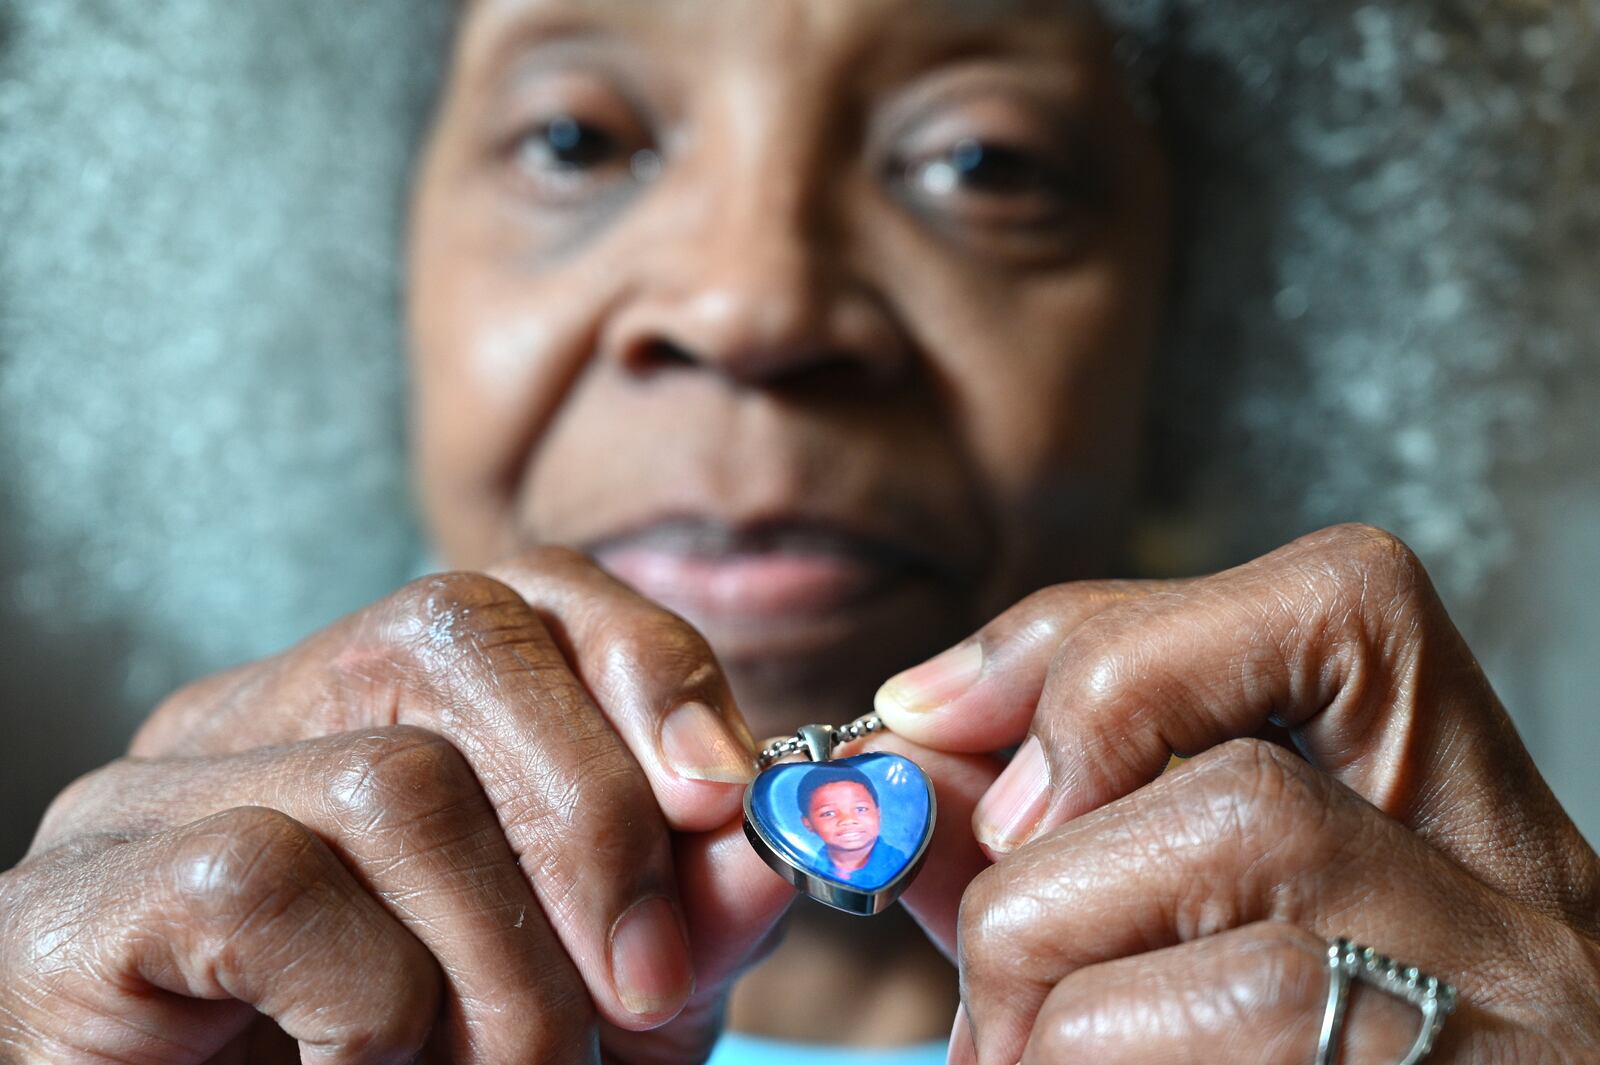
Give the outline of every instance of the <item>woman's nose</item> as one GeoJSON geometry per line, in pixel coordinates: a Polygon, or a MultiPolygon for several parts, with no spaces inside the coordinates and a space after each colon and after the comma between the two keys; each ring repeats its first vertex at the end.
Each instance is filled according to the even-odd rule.
{"type": "Polygon", "coordinates": [[[784,205],[778,198],[754,198],[704,212],[705,227],[673,242],[672,253],[650,262],[631,302],[617,313],[607,344],[630,372],[646,374],[676,367],[692,367],[712,371],[739,384],[754,387],[786,387],[824,378],[835,384],[854,377],[877,388],[898,380],[908,369],[908,342],[884,299],[846,267],[836,237],[818,222],[814,213],[784,205]]]}

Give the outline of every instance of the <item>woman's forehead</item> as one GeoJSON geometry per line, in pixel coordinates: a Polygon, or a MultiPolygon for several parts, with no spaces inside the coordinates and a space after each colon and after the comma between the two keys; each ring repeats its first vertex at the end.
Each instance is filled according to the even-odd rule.
{"type": "Polygon", "coordinates": [[[541,48],[586,41],[585,48],[615,40],[634,52],[654,53],[681,68],[685,64],[714,80],[732,67],[815,87],[835,76],[889,85],[951,58],[987,56],[1044,61],[1060,76],[1098,62],[1106,48],[1104,27],[1087,0],[471,0],[456,60],[461,85],[490,87],[541,48]]]}
{"type": "Polygon", "coordinates": [[[505,12],[565,12],[588,15],[723,18],[769,12],[834,21],[853,18],[882,17],[887,14],[917,15],[966,21],[980,21],[1030,16],[1060,15],[1082,7],[1081,0],[464,0],[464,8],[505,12]]]}
{"type": "Polygon", "coordinates": [[[924,28],[953,31],[1004,28],[1015,29],[1018,23],[1082,24],[1091,10],[1088,0],[467,0],[465,6],[474,23],[474,34],[498,35],[540,25],[575,26],[617,26],[686,31],[732,30],[742,35],[767,31],[791,45],[810,46],[867,35],[878,36],[924,28]]]}

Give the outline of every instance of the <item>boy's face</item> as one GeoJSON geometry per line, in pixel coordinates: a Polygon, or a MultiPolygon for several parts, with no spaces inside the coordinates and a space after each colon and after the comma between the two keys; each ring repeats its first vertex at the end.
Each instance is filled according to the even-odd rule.
{"type": "Polygon", "coordinates": [[[414,219],[410,308],[415,364],[415,440],[423,504],[445,561],[472,567],[534,542],[575,545],[697,625],[717,650],[758,735],[817,717],[855,717],[882,678],[954,640],[1028,591],[1059,580],[1101,574],[1115,563],[1134,481],[1149,358],[1161,303],[1167,232],[1165,170],[1154,134],[1132,106],[1106,32],[1071,0],[477,0],[466,9],[449,86],[420,176],[414,219]]]}
{"type": "Polygon", "coordinates": [[[846,780],[823,785],[812,794],[808,817],[802,819],[805,826],[821,838],[828,849],[833,852],[854,853],[870,849],[879,836],[880,810],[868,789],[858,782],[846,780]]]}

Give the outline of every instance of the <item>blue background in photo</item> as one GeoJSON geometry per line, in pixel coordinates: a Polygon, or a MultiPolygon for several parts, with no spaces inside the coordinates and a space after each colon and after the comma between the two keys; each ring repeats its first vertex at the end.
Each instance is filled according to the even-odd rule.
{"type": "MultiPolygon", "coordinates": [[[[825,763],[787,763],[762,772],[753,785],[751,807],[758,822],[790,858],[817,875],[832,879],[820,839],[803,826],[796,798],[800,782],[810,771],[826,766],[855,768],[871,781],[878,798],[880,813],[880,840],[912,859],[919,849],[929,821],[929,792],[922,773],[914,763],[898,755],[875,752],[825,763]]],[[[882,887],[883,883],[853,883],[853,887],[870,890],[882,887]]]]}

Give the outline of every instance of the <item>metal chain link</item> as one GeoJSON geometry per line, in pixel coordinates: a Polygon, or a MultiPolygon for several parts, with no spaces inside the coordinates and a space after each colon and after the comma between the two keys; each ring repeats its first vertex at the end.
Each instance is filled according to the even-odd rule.
{"type": "MultiPolygon", "coordinates": [[[[881,719],[875,712],[863,716],[843,726],[836,727],[830,726],[830,734],[833,744],[840,745],[853,741],[885,728],[881,719]]],[[[763,770],[782,758],[808,750],[800,734],[769,743],[758,755],[758,767],[763,770]]]]}

